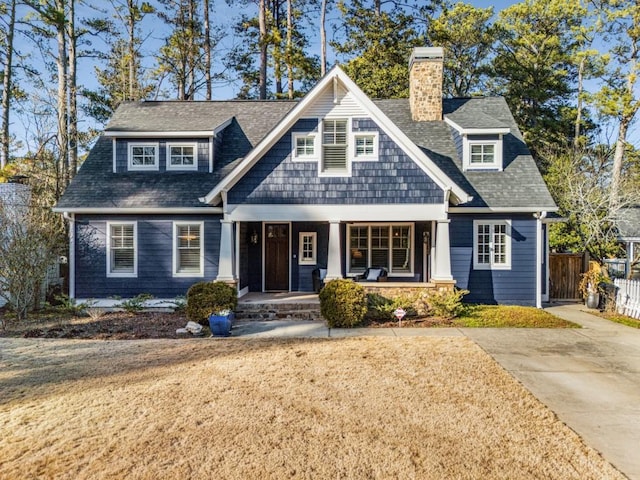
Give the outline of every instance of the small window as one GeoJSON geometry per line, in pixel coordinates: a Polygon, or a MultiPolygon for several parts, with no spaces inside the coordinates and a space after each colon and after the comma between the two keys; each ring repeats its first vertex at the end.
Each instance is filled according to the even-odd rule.
{"type": "Polygon", "coordinates": [[[347,155],[347,120],[323,120],[323,149],[322,172],[328,174],[336,173],[343,174],[348,172],[347,155]]]}
{"type": "Polygon", "coordinates": [[[107,276],[112,277],[137,277],[137,258],[136,251],[137,243],[136,236],[137,224],[134,222],[113,223],[107,222],[107,276]]]}
{"type": "Polygon", "coordinates": [[[495,144],[471,144],[471,151],[470,164],[495,164],[495,144]]]}
{"type": "Polygon", "coordinates": [[[129,170],[158,170],[158,144],[141,144],[133,143],[129,145],[129,170]]]}
{"type": "Polygon", "coordinates": [[[316,145],[316,135],[312,134],[293,132],[292,137],[293,149],[292,156],[294,160],[317,160],[316,145]]]}
{"type": "Polygon", "coordinates": [[[509,221],[490,222],[474,221],[474,229],[475,233],[474,242],[474,268],[479,269],[509,269],[511,266],[511,259],[510,238],[511,236],[510,225],[509,221]]]}
{"type": "Polygon", "coordinates": [[[316,259],[317,243],[317,234],[314,232],[301,232],[299,235],[299,265],[315,265],[317,261],[316,259]]]}
{"type": "Polygon", "coordinates": [[[197,145],[193,144],[181,144],[169,143],[167,146],[167,169],[192,170],[197,170],[197,145]]]}
{"type": "Polygon", "coordinates": [[[203,261],[203,222],[189,223],[176,222],[174,225],[174,276],[199,277],[204,276],[203,261]]]}
{"type": "Polygon", "coordinates": [[[353,137],[354,159],[359,160],[377,160],[378,154],[378,133],[355,133],[353,137]]]}

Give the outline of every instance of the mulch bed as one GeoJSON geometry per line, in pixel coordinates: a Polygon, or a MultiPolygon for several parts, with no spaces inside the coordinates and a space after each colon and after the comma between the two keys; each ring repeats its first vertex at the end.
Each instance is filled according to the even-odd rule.
{"type": "MultiPolygon", "coordinates": [[[[27,320],[19,322],[5,315],[5,328],[0,330],[0,337],[51,338],[102,339],[116,339],[120,340],[154,338],[177,338],[176,329],[184,327],[187,322],[184,313],[162,312],[142,312],[134,314],[126,312],[113,312],[104,314],[98,318],[84,317],[74,317],[69,315],[55,314],[38,315],[33,313],[27,320]]],[[[2,313],[0,313],[0,324],[2,320],[2,313]]]]}

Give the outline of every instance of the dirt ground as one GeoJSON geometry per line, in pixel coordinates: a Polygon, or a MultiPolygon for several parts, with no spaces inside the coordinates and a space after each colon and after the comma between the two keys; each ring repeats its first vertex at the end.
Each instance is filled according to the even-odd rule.
{"type": "Polygon", "coordinates": [[[224,479],[342,478],[499,479],[620,479],[625,478],[471,341],[461,337],[435,338],[366,337],[343,339],[211,339],[106,341],[0,337],[0,479],[28,478],[93,479],[120,478],[145,479],[165,478],[224,479]]]}
{"type": "Polygon", "coordinates": [[[34,314],[26,320],[18,322],[5,315],[5,329],[0,328],[0,337],[49,338],[106,339],[116,339],[121,340],[155,338],[177,338],[176,329],[184,327],[188,321],[184,313],[140,312],[135,314],[126,312],[103,313],[99,318],[93,318],[86,316],[77,317],[67,314],[34,314]]]}

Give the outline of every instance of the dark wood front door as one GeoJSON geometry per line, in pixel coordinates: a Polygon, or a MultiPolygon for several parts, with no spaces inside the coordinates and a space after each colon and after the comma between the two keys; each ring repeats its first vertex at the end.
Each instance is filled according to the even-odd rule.
{"type": "Polygon", "coordinates": [[[289,291],[289,224],[265,224],[265,291],[289,291]]]}

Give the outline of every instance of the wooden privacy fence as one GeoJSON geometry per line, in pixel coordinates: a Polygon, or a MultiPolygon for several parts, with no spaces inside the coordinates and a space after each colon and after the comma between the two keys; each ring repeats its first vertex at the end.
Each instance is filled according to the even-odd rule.
{"type": "Polygon", "coordinates": [[[550,299],[571,299],[573,300],[581,298],[579,291],[580,276],[584,271],[584,259],[583,254],[549,253],[549,260],[550,286],[550,299]]]}
{"type": "Polygon", "coordinates": [[[640,280],[633,280],[615,279],[614,283],[616,287],[616,308],[618,313],[626,315],[636,319],[640,319],[640,280]]]}

